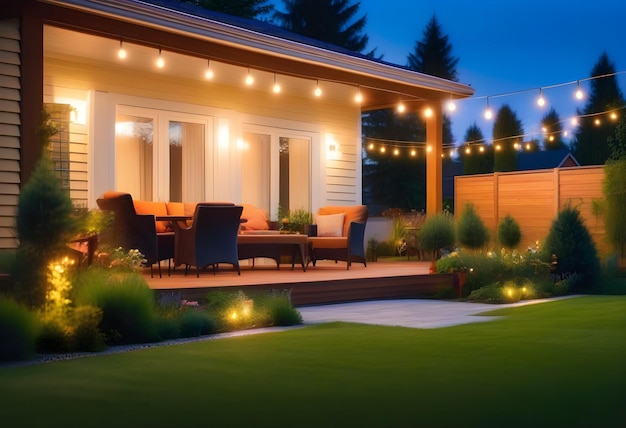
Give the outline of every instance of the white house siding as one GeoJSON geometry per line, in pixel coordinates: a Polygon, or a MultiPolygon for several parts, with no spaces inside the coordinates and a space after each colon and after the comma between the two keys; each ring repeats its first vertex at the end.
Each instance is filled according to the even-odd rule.
{"type": "MultiPolygon", "coordinates": [[[[100,64],[46,57],[44,64],[44,79],[47,95],[62,90],[78,92],[98,91],[115,94],[121,94],[150,99],[204,106],[237,112],[246,117],[256,117],[259,121],[258,125],[265,125],[264,120],[278,119],[292,123],[298,122],[316,125],[321,130],[320,147],[312,147],[321,154],[313,157],[321,160],[320,177],[313,176],[312,180],[318,183],[319,194],[312,195],[314,207],[329,204],[342,204],[351,205],[361,203],[360,107],[344,96],[351,88],[337,87],[337,91],[326,91],[322,99],[317,99],[309,94],[290,92],[286,84],[281,94],[272,94],[270,86],[258,84],[251,88],[220,85],[218,77],[212,82],[170,77],[159,73],[149,73],[130,70],[114,63],[100,64]],[[328,153],[329,140],[335,143],[336,152],[331,157],[328,153]]],[[[229,165],[229,175],[235,183],[239,179],[234,176],[237,169],[229,165]]],[[[83,153],[78,149],[75,154],[78,165],[83,153]]],[[[230,133],[240,132],[240,124],[235,124],[230,133]]],[[[82,180],[72,180],[72,186],[83,185],[82,180]]],[[[77,140],[77,145],[89,139],[83,134],[83,140],[77,140]]],[[[212,166],[223,171],[224,164],[212,166]]],[[[72,188],[73,194],[83,190],[72,188]]],[[[93,201],[97,195],[90,195],[89,200],[93,201]]],[[[87,168],[86,162],[80,166],[87,168]]]]}
{"type": "Polygon", "coordinates": [[[20,44],[19,21],[13,20],[0,20],[0,249],[13,249],[17,247],[15,228],[15,216],[19,193],[20,183],[20,87],[20,44]]]}

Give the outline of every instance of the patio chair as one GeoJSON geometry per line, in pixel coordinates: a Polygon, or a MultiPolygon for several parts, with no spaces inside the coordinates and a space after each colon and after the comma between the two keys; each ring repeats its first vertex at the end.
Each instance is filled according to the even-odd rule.
{"type": "Polygon", "coordinates": [[[155,215],[137,214],[134,207],[132,196],[128,193],[108,191],[96,201],[100,209],[113,212],[113,221],[111,227],[100,233],[100,242],[113,248],[121,247],[125,250],[136,249],[146,258],[146,265],[150,267],[151,277],[153,277],[153,265],[158,264],[159,277],[162,277],[161,260],[168,260],[168,276],[170,272],[170,261],[174,256],[174,241],[175,237],[173,232],[156,233],[155,215]]]}
{"type": "Polygon", "coordinates": [[[367,206],[363,205],[356,206],[329,206],[321,207],[316,216],[316,224],[310,225],[307,231],[311,254],[311,261],[314,267],[317,260],[324,259],[347,262],[347,269],[350,269],[352,262],[362,263],[367,267],[364,244],[364,238],[368,212],[367,206]]]}
{"type": "Polygon", "coordinates": [[[243,206],[234,206],[198,204],[194,213],[192,225],[187,227],[179,223],[174,224],[176,240],[176,249],[174,262],[175,266],[184,264],[186,276],[190,266],[196,266],[196,276],[199,277],[200,269],[211,265],[215,274],[219,263],[225,263],[232,264],[240,276],[237,240],[243,206]]]}

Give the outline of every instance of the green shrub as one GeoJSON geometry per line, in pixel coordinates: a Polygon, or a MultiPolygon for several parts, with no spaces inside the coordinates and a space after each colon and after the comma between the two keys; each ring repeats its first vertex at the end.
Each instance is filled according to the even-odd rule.
{"type": "Polygon", "coordinates": [[[37,340],[37,351],[41,353],[65,353],[71,351],[70,337],[66,328],[61,322],[61,320],[54,318],[46,318],[44,317],[41,322],[41,328],[37,340]]]}
{"type": "Polygon", "coordinates": [[[102,318],[99,328],[104,333],[109,344],[126,343],[141,343],[155,341],[158,337],[156,333],[156,305],[154,295],[141,274],[134,272],[121,273],[115,274],[110,271],[94,269],[91,273],[80,276],[81,283],[77,290],[76,300],[77,304],[96,306],[102,310],[102,318]],[[82,282],[88,280],[91,282],[82,282]]]}
{"type": "Polygon", "coordinates": [[[292,305],[288,294],[273,292],[268,295],[255,299],[255,311],[259,311],[267,314],[268,325],[279,326],[289,326],[302,324],[303,320],[301,314],[292,305]]]}
{"type": "Polygon", "coordinates": [[[384,241],[379,243],[376,249],[376,255],[382,257],[389,257],[394,255],[395,249],[395,245],[390,241],[384,241]]]}
{"type": "Polygon", "coordinates": [[[94,352],[103,351],[106,347],[105,342],[105,338],[99,328],[100,323],[102,319],[102,309],[92,306],[78,306],[72,311],[71,320],[71,335],[70,339],[71,345],[71,349],[75,351],[94,352]]]}
{"type": "Polygon", "coordinates": [[[451,247],[455,244],[455,236],[454,219],[449,215],[441,213],[427,217],[418,233],[418,240],[420,248],[426,251],[436,255],[444,248],[451,247]]]}
{"type": "Polygon", "coordinates": [[[498,227],[498,240],[503,247],[508,249],[512,249],[518,246],[521,240],[521,230],[519,225],[517,221],[511,216],[507,214],[501,222],[498,227]]]}
{"type": "Polygon", "coordinates": [[[606,231],[606,235],[612,247],[614,252],[622,257],[626,256],[626,220],[626,193],[624,190],[624,183],[626,183],[626,159],[608,161],[604,166],[605,176],[603,184],[603,191],[605,198],[605,203],[604,218],[606,231]]]}
{"type": "Polygon", "coordinates": [[[188,309],[182,311],[180,318],[180,337],[194,337],[213,333],[216,329],[216,323],[213,317],[209,313],[195,309],[188,309]]]}
{"type": "Polygon", "coordinates": [[[52,136],[58,132],[49,115],[44,111],[41,125],[38,131],[42,149],[41,156],[31,175],[22,188],[18,200],[16,218],[16,227],[19,243],[13,274],[15,283],[12,292],[17,299],[33,308],[38,308],[44,306],[46,295],[46,268],[49,262],[59,257],[67,251],[65,245],[79,228],[73,214],[74,208],[68,192],[62,186],[46,150],[52,136]]]}
{"type": "Polygon", "coordinates": [[[524,300],[537,298],[540,294],[532,281],[526,278],[515,278],[502,282],[496,282],[472,291],[466,300],[477,301],[487,303],[512,303],[524,300]]]}
{"type": "Polygon", "coordinates": [[[456,238],[460,245],[463,247],[471,249],[479,249],[485,247],[489,240],[489,232],[482,220],[474,209],[474,205],[470,203],[467,203],[457,222],[456,238]]]}
{"type": "Polygon", "coordinates": [[[181,337],[181,330],[180,321],[178,317],[159,314],[156,320],[156,329],[159,340],[171,340],[176,339],[181,337]]]}
{"type": "MultiPolygon", "coordinates": [[[[589,232],[585,226],[578,210],[569,205],[560,211],[557,217],[552,224],[545,243],[546,257],[555,253],[558,258],[558,264],[555,273],[565,276],[575,273],[581,276],[580,281],[576,281],[572,291],[589,291],[594,286],[600,272],[600,264],[595,245],[589,232]]],[[[546,263],[550,260],[546,258],[546,263]]]]}
{"type": "Polygon", "coordinates": [[[21,305],[12,299],[0,296],[0,361],[12,361],[27,360],[33,356],[35,352],[38,333],[40,327],[37,316],[26,307],[21,305]]]}

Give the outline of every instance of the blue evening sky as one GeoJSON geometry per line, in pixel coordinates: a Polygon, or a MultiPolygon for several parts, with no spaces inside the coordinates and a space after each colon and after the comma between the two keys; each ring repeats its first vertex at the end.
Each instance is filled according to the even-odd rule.
{"type": "MultiPolygon", "coordinates": [[[[493,122],[483,118],[487,97],[532,89],[536,90],[503,97],[490,98],[489,103],[495,112],[501,104],[507,103],[522,121],[527,139],[540,138],[540,120],[553,105],[562,120],[575,116],[577,107],[583,109],[585,101],[577,101],[573,96],[577,84],[542,91],[548,103],[541,109],[536,104],[539,88],[588,78],[594,65],[603,51],[607,52],[617,71],[626,71],[626,0],[600,0],[592,1],[570,0],[481,0],[477,1],[455,0],[360,0],[359,16],[367,14],[366,32],[369,38],[368,50],[375,47],[378,55],[383,54],[385,61],[406,66],[408,53],[413,52],[416,41],[421,40],[428,21],[435,14],[453,49],[452,55],[459,58],[457,66],[459,82],[470,85],[476,90],[473,98],[457,103],[457,111],[451,115],[455,142],[461,142],[468,127],[475,122],[480,126],[486,139],[491,139],[493,122]]],[[[617,79],[622,92],[626,94],[626,74],[620,74],[617,79]]],[[[281,11],[282,1],[273,1],[281,11]]],[[[588,88],[589,82],[582,82],[583,89],[588,88]]]]}

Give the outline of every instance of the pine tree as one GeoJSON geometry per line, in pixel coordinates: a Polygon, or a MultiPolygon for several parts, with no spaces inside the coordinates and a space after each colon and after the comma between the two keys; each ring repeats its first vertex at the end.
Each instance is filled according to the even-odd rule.
{"type": "Polygon", "coordinates": [[[457,75],[456,66],[459,60],[451,55],[452,50],[452,46],[449,42],[449,36],[442,33],[441,27],[435,15],[432,16],[423,33],[423,40],[415,43],[414,52],[408,55],[408,67],[414,70],[430,75],[435,76],[454,81],[457,81],[457,75]]]}
{"type": "Polygon", "coordinates": [[[549,112],[545,114],[541,121],[545,136],[543,144],[545,150],[555,150],[567,148],[567,147],[562,138],[562,133],[563,129],[561,123],[560,117],[553,107],[549,112]]]}
{"type": "Polygon", "coordinates": [[[493,142],[495,151],[494,160],[494,171],[512,171],[516,169],[516,159],[518,150],[517,145],[522,144],[522,135],[524,134],[522,124],[513,110],[506,103],[498,110],[493,127],[493,142]]]}
{"type": "Polygon", "coordinates": [[[461,147],[459,153],[463,163],[463,172],[465,175],[482,173],[488,173],[493,172],[493,145],[487,145],[480,127],[474,122],[466,131],[464,138],[465,146],[461,147]]]}
{"type": "MultiPolygon", "coordinates": [[[[366,23],[366,14],[355,20],[361,2],[353,3],[349,0],[283,0],[286,12],[275,11],[273,16],[280,24],[284,28],[295,33],[317,40],[329,43],[357,52],[364,52],[369,39],[367,35],[362,33],[366,23]]],[[[368,54],[373,55],[373,50],[368,54]]]]}
{"type": "Polygon", "coordinates": [[[615,75],[615,67],[605,51],[594,66],[591,73],[590,88],[589,98],[583,111],[578,111],[580,117],[580,124],[572,145],[575,157],[583,165],[591,165],[604,164],[610,153],[608,138],[615,133],[616,123],[609,115],[614,110],[624,107],[626,103],[617,82],[615,75]]]}

